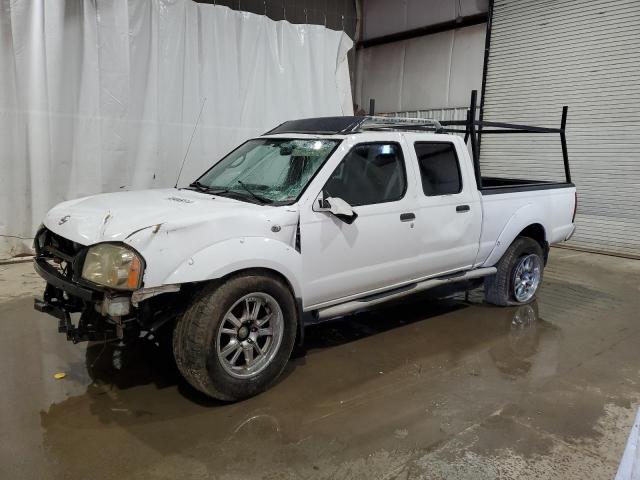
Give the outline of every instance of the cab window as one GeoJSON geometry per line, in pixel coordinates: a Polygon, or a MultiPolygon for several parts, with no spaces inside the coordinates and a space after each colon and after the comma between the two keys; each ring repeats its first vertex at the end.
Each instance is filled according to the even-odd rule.
{"type": "Polygon", "coordinates": [[[446,195],[460,193],[462,188],[462,183],[458,160],[454,144],[447,142],[415,142],[415,150],[419,165],[423,190],[425,195],[430,196],[446,195]]]}
{"type": "Polygon", "coordinates": [[[352,206],[376,204],[400,200],[405,194],[407,184],[405,166],[401,148],[399,144],[391,142],[357,144],[345,157],[334,171],[325,185],[324,191],[326,197],[338,197],[344,200],[352,206]]]}

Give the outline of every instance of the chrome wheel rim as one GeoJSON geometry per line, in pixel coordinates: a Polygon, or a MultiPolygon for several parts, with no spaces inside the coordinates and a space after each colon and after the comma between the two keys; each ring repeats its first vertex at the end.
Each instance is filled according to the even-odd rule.
{"type": "Polygon", "coordinates": [[[513,288],[514,297],[519,302],[528,302],[535,294],[539,285],[541,277],[541,265],[540,258],[534,254],[530,254],[521,258],[514,271],[513,288]]]}
{"type": "Polygon", "coordinates": [[[216,350],[219,361],[227,373],[236,378],[249,378],[258,374],[268,366],[276,355],[282,342],[284,322],[282,310],[277,301],[271,296],[261,291],[243,296],[226,312],[218,329],[216,341],[216,350]]]}

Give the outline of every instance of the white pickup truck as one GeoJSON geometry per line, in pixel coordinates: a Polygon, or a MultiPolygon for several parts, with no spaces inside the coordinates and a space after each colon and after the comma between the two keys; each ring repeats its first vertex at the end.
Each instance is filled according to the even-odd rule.
{"type": "MultiPolygon", "coordinates": [[[[206,394],[226,401],[252,396],[273,384],[283,370],[296,343],[302,340],[305,325],[372,307],[376,304],[439,285],[484,277],[486,300],[499,306],[530,303],[539,287],[550,244],[566,240],[574,233],[575,189],[569,178],[558,183],[479,178],[479,165],[460,136],[448,134],[438,122],[374,117],[333,117],[286,122],[263,136],[247,141],[215,164],[189,187],[102,194],[60,203],[48,213],[35,238],[35,268],[47,282],[44,298],[35,300],[35,308],[59,318],[59,329],[74,341],[136,338],[149,333],[171,332],[176,363],[188,382],[206,394]],[[70,320],[73,313],[81,313],[78,322],[70,320]]],[[[476,142],[474,123],[467,122],[472,142],[476,142]]]]}

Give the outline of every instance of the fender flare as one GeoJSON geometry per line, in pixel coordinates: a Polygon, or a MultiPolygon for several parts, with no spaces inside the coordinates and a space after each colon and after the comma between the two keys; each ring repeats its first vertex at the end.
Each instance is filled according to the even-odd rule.
{"type": "Polygon", "coordinates": [[[255,268],[262,268],[274,271],[284,277],[291,287],[295,300],[303,298],[301,276],[302,266],[301,255],[291,246],[280,241],[264,237],[244,237],[223,241],[209,246],[193,254],[182,262],[179,266],[164,279],[163,284],[178,284],[211,280],[223,277],[238,271],[255,268]]]}
{"type": "Polygon", "coordinates": [[[516,210],[507,222],[499,234],[494,247],[482,266],[493,266],[500,260],[508,248],[522,231],[533,224],[540,224],[544,230],[546,242],[548,229],[544,221],[540,206],[533,203],[527,203],[516,210]]]}

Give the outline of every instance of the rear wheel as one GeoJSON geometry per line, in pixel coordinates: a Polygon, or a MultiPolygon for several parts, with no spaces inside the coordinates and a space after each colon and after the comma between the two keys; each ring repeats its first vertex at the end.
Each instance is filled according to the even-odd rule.
{"type": "Polygon", "coordinates": [[[285,367],[294,345],[297,322],[295,303],[287,287],[277,277],[266,274],[249,274],[230,278],[221,285],[207,289],[194,301],[177,324],[173,339],[174,354],[179,370],[188,382],[203,393],[222,400],[238,400],[252,396],[266,389],[274,383],[285,367]]]}
{"type": "Polygon", "coordinates": [[[528,237],[518,237],[509,247],[497,265],[497,274],[485,278],[485,298],[487,302],[500,306],[528,304],[534,299],[542,280],[544,266],[543,251],[539,243],[528,237]]]}

